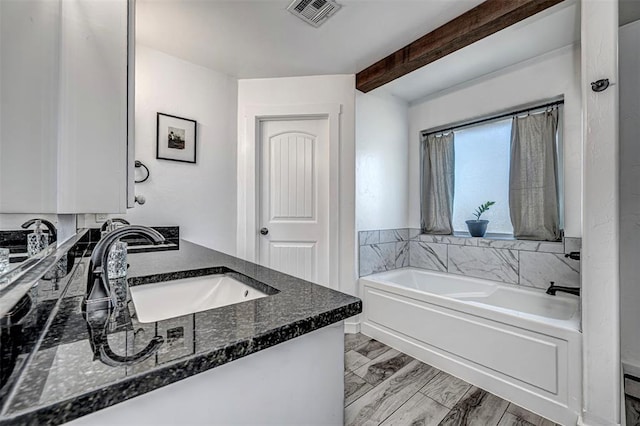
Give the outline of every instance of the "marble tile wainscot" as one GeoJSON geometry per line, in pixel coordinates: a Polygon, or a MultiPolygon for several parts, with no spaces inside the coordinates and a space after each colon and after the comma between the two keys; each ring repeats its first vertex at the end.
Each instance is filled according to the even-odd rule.
{"type": "Polygon", "coordinates": [[[458,274],[538,288],[547,288],[550,281],[555,281],[557,285],[580,286],[580,262],[565,257],[566,253],[580,251],[581,239],[567,237],[561,242],[531,241],[508,239],[478,238],[456,235],[439,235],[421,234],[419,229],[411,228],[400,229],[361,231],[359,235],[359,271],[362,276],[409,266],[425,269],[458,274]]]}
{"type": "Polygon", "coordinates": [[[359,233],[359,276],[369,275],[373,273],[386,271],[409,266],[409,230],[405,228],[402,229],[363,231],[359,233]]]}

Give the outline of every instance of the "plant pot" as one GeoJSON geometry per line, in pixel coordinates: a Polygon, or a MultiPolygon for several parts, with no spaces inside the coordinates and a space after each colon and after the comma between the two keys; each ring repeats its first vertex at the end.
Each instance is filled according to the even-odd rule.
{"type": "Polygon", "coordinates": [[[467,220],[466,222],[469,232],[472,237],[483,237],[486,232],[487,226],[489,222],[488,220],[467,220]]]}

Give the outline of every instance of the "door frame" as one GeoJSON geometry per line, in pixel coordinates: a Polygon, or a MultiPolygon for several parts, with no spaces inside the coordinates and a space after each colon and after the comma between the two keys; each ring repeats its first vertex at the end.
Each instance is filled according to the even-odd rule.
{"type": "Polygon", "coordinates": [[[303,104],[301,105],[252,105],[245,108],[239,131],[244,137],[239,137],[238,152],[237,206],[237,256],[246,260],[258,263],[259,242],[258,225],[260,220],[259,183],[260,159],[259,140],[261,123],[265,121],[307,119],[328,119],[329,157],[329,198],[328,202],[329,214],[329,231],[328,236],[329,258],[329,287],[339,289],[340,253],[339,237],[340,233],[339,211],[340,155],[339,120],[342,109],[341,104],[303,104]]]}

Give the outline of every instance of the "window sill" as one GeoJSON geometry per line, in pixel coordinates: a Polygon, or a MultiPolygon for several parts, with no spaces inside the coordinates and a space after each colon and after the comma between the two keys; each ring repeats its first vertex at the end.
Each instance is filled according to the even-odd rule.
{"type": "MultiPolygon", "coordinates": [[[[518,241],[512,234],[492,233],[486,233],[484,237],[472,237],[469,232],[461,231],[454,231],[453,236],[463,238],[478,238],[491,240],[514,241],[518,241]]],[[[532,241],[535,242],[546,242],[544,241],[532,241]]]]}
{"type": "Polygon", "coordinates": [[[502,249],[542,252],[549,253],[565,253],[565,245],[563,241],[555,242],[548,241],[516,240],[512,234],[487,234],[483,237],[471,237],[469,233],[465,232],[454,232],[454,235],[418,234],[414,239],[427,243],[444,244],[498,249],[502,249]]]}

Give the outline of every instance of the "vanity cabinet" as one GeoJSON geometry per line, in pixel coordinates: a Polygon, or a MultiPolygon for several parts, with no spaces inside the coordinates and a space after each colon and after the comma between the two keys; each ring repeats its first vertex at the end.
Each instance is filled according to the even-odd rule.
{"type": "Polygon", "coordinates": [[[57,127],[60,25],[58,3],[45,1],[0,1],[0,213],[22,212],[27,213],[55,213],[57,205],[57,127]]]}
{"type": "Polygon", "coordinates": [[[133,33],[132,4],[126,0],[97,1],[93,0],[22,0],[24,1],[0,1],[0,213],[120,213],[125,211],[128,203],[127,194],[133,174],[128,172],[134,158],[128,147],[133,148],[133,63],[129,40],[133,33]]]}

